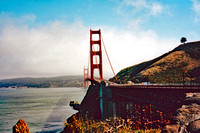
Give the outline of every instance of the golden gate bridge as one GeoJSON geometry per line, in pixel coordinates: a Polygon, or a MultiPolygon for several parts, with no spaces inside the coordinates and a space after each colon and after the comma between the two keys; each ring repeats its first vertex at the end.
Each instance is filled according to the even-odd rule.
{"type": "MultiPolygon", "coordinates": [[[[105,46],[104,41],[101,34],[101,29],[97,30],[91,30],[90,28],[90,77],[89,74],[89,67],[84,67],[84,87],[87,87],[88,85],[88,80],[101,80],[99,81],[106,80],[103,77],[103,73],[102,56],[102,45],[100,44],[103,44],[105,52],[106,55],[109,62],[109,64],[114,75],[116,79],[117,82],[119,80],[117,79],[112,65],[105,46]],[[99,77],[95,77],[95,73],[93,72],[97,69],[99,77]],[[96,41],[93,37],[93,35],[94,35],[96,34],[98,38],[96,38],[96,41]]],[[[89,62],[88,65],[89,66],[89,62]]]]}
{"type": "Polygon", "coordinates": [[[84,85],[86,86],[88,81],[91,81],[91,85],[89,87],[86,95],[81,104],[79,111],[92,117],[98,119],[104,119],[112,117],[116,117],[129,118],[133,119],[134,123],[134,129],[145,128],[158,128],[165,125],[173,122],[176,114],[176,109],[182,106],[185,101],[185,97],[186,93],[195,93],[200,92],[200,85],[139,85],[135,84],[131,85],[125,84],[106,84],[103,78],[102,63],[102,48],[101,44],[103,43],[106,54],[113,72],[115,76],[115,74],[106,50],[105,45],[103,41],[100,28],[99,30],[90,30],[90,78],[89,75],[89,69],[84,67],[84,85]],[[94,78],[94,70],[98,69],[99,78],[94,78]],[[98,34],[98,40],[93,40],[93,34],[98,34]],[[97,46],[96,50],[94,45],[98,45],[97,46]]]}

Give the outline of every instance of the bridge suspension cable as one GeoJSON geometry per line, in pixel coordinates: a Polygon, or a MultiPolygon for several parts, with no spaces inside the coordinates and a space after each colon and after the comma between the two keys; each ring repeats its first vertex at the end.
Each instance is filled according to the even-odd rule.
{"type": "Polygon", "coordinates": [[[117,82],[118,80],[115,73],[112,65],[109,57],[107,52],[103,38],[102,36],[102,41],[106,55],[108,60],[113,73],[116,80],[117,82]]]}

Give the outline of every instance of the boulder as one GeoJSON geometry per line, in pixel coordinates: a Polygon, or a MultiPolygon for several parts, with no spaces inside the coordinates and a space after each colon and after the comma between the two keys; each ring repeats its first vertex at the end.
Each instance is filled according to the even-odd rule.
{"type": "Polygon", "coordinates": [[[178,133],[178,132],[180,125],[178,124],[173,124],[169,125],[166,125],[163,129],[161,133],[178,133]]]}
{"type": "Polygon", "coordinates": [[[192,104],[188,105],[183,105],[181,108],[177,109],[177,113],[178,113],[176,117],[176,118],[180,123],[182,125],[187,125],[185,126],[190,125],[188,124],[196,120],[200,119],[200,105],[199,105],[195,103],[192,104]]]}
{"type": "Polygon", "coordinates": [[[200,120],[197,120],[192,122],[188,125],[187,130],[188,132],[191,133],[200,133],[200,120]]]}
{"type": "Polygon", "coordinates": [[[186,105],[193,103],[200,104],[200,93],[186,93],[185,95],[185,99],[183,100],[183,104],[186,105]]]}
{"type": "Polygon", "coordinates": [[[13,133],[30,133],[28,126],[26,123],[23,119],[20,119],[13,127],[13,133]]]}

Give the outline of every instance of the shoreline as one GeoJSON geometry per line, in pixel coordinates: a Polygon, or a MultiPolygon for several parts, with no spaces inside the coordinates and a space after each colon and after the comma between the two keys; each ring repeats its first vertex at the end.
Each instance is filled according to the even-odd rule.
{"type": "MultiPolygon", "coordinates": [[[[113,124],[114,123],[119,123],[119,121],[126,121],[126,124],[123,124],[120,126],[124,128],[120,129],[121,130],[127,130],[125,129],[136,130],[140,129],[145,130],[152,129],[156,130],[160,130],[159,133],[162,130],[166,131],[169,130],[173,130],[177,132],[179,131],[188,133],[187,132],[187,130],[192,131],[191,126],[195,123],[200,122],[200,92],[190,93],[185,93],[185,97],[183,100],[183,105],[179,107],[174,110],[175,111],[174,115],[172,115],[170,120],[164,119],[161,117],[152,121],[153,120],[149,121],[148,120],[147,118],[146,125],[145,124],[143,120],[143,125],[141,120],[138,120],[133,117],[134,118],[124,118],[116,117],[109,119],[101,120],[101,115],[99,114],[100,108],[95,105],[99,105],[98,94],[99,90],[97,85],[93,86],[90,86],[82,102],[81,103],[79,112],[73,115],[69,118],[67,120],[66,126],[63,132],[64,133],[64,131],[72,130],[82,130],[83,126],[85,125],[89,128],[91,128],[90,125],[95,128],[95,130],[99,129],[96,127],[101,127],[103,122],[103,127],[107,127],[106,131],[109,129],[116,129],[119,125],[109,126],[105,126],[105,124],[110,125],[108,124],[111,120],[113,124]],[[79,123],[86,123],[91,122],[88,122],[93,120],[94,124],[82,124],[79,123]],[[127,122],[131,122],[128,125],[127,122]]],[[[195,128],[200,131],[200,127],[196,126],[195,128]]]]}

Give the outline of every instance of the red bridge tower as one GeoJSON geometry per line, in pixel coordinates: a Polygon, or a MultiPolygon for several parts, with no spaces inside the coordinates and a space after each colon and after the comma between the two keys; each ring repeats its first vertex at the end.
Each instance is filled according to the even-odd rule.
{"type": "Polygon", "coordinates": [[[103,78],[102,63],[102,57],[101,42],[101,32],[100,28],[99,30],[91,30],[90,28],[90,56],[91,72],[91,78],[93,81],[94,77],[94,69],[98,69],[99,71],[100,80],[104,79],[103,78]],[[98,40],[93,40],[93,36],[92,35],[94,34],[98,34],[98,38],[99,36],[98,40]],[[97,45],[98,47],[98,49],[95,49],[94,45],[97,45]],[[95,65],[94,61],[96,57],[96,63],[95,65]]]}
{"type": "Polygon", "coordinates": [[[88,87],[89,85],[87,79],[88,77],[89,79],[89,72],[88,68],[85,68],[84,66],[84,88],[88,87]]]}

